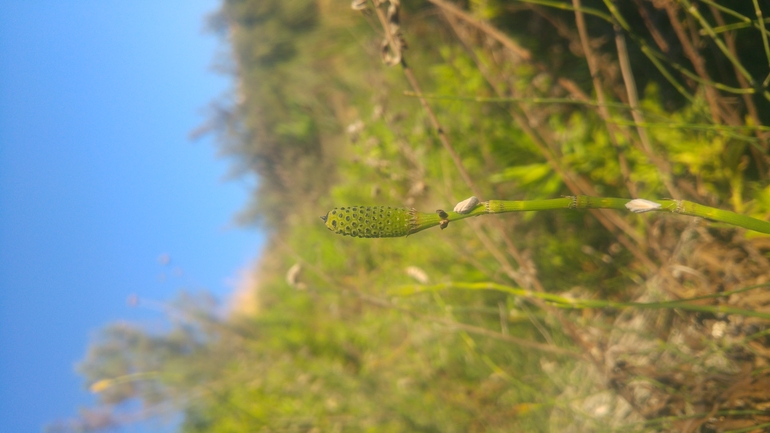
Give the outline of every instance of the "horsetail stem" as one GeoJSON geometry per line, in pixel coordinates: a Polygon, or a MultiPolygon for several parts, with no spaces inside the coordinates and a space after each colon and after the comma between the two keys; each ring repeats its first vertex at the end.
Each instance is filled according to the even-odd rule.
{"type": "Polygon", "coordinates": [[[714,314],[733,314],[770,320],[770,313],[743,309],[729,305],[708,305],[694,304],[690,302],[710,298],[726,298],[733,294],[761,288],[767,288],[767,284],[756,285],[732,291],[694,298],[655,302],[621,302],[609,300],[572,298],[552,293],[538,292],[529,290],[519,287],[510,286],[493,282],[481,282],[477,283],[465,282],[450,282],[432,285],[406,285],[390,290],[389,295],[408,296],[419,293],[444,290],[451,288],[465,290],[492,290],[527,299],[539,299],[561,308],[574,309],[597,308],[610,308],[623,309],[628,308],[651,309],[665,309],[676,308],[681,310],[707,312],[714,314]]]}
{"type": "Polygon", "coordinates": [[[654,211],[659,212],[668,212],[708,219],[763,233],[770,234],[770,223],[729,211],[710,207],[683,200],[658,200],[628,199],[584,196],[568,196],[564,198],[540,200],[518,201],[492,200],[479,203],[469,210],[469,200],[459,203],[457,209],[463,213],[439,211],[435,214],[418,212],[414,209],[379,206],[358,206],[334,208],[326,215],[321,217],[329,230],[342,235],[367,238],[407,236],[438,225],[443,229],[452,221],[488,214],[494,214],[511,212],[568,209],[606,209],[627,210],[637,213],[654,211]]]}

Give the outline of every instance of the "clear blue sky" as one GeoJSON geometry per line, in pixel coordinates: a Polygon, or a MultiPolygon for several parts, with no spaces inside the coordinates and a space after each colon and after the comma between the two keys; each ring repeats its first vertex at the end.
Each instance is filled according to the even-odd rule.
{"type": "MultiPolygon", "coordinates": [[[[206,120],[205,107],[232,89],[232,79],[210,70],[216,54],[226,52],[225,42],[203,31],[205,15],[219,7],[217,0],[142,0],[22,1],[0,0],[0,432],[39,432],[46,423],[73,416],[79,407],[94,401],[72,368],[84,355],[89,339],[99,327],[116,320],[160,320],[155,312],[130,308],[125,301],[130,294],[161,301],[172,299],[179,290],[209,290],[223,300],[232,289],[231,280],[259,255],[262,236],[257,231],[235,228],[230,221],[245,204],[254,180],[222,181],[228,173],[229,161],[218,159],[211,138],[190,143],[188,133],[206,120]],[[158,257],[168,253],[173,261],[169,266],[160,265],[158,257]],[[177,267],[184,271],[181,277],[172,271],[177,267]]],[[[152,431],[148,426],[123,431],[152,431]]]]}

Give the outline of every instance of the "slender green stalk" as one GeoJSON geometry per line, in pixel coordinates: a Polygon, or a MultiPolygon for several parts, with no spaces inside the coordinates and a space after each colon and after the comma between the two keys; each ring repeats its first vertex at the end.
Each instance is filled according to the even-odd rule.
{"type": "MultiPolygon", "coordinates": [[[[729,24],[722,26],[713,27],[713,31],[717,34],[723,33],[735,30],[740,30],[753,27],[759,28],[759,25],[751,21],[746,22],[742,22],[729,24]]],[[[706,31],[702,29],[698,33],[704,36],[708,35],[706,31]]],[[[767,29],[763,26],[762,30],[766,35],[770,33],[767,29]]],[[[763,19],[763,23],[770,23],[770,18],[763,19]]]]}
{"type": "Polygon", "coordinates": [[[452,95],[428,94],[417,94],[411,91],[404,91],[403,95],[413,97],[421,97],[427,99],[462,101],[485,102],[520,102],[536,104],[557,104],[555,103],[565,104],[595,106],[617,108],[632,110],[633,108],[628,104],[608,102],[600,103],[594,100],[582,100],[571,98],[543,98],[537,97],[527,98],[505,97],[487,97],[469,96],[471,97],[452,95]]]}
{"type": "Polygon", "coordinates": [[[736,94],[755,94],[756,90],[752,88],[742,88],[729,86],[721,83],[704,79],[675,62],[669,60],[669,64],[675,69],[692,80],[704,85],[713,87],[717,89],[736,94]]]}
{"type": "Polygon", "coordinates": [[[764,221],[729,211],[701,205],[685,200],[646,200],[583,196],[569,196],[555,199],[519,201],[492,200],[480,203],[466,213],[448,212],[439,210],[434,213],[422,213],[413,209],[378,206],[359,206],[335,208],[322,217],[328,229],[340,235],[368,238],[408,236],[435,226],[446,228],[450,222],[483,215],[513,212],[555,210],[614,209],[639,213],[655,211],[660,212],[667,212],[703,218],[763,233],[770,234],[770,222],[764,221]]]}
{"type": "Polygon", "coordinates": [[[602,308],[624,309],[628,308],[649,309],[677,309],[704,312],[715,314],[733,314],[770,320],[770,313],[749,310],[723,305],[701,305],[689,303],[693,300],[699,300],[703,298],[684,299],[671,301],[653,302],[622,302],[598,299],[578,299],[545,292],[537,292],[516,287],[491,282],[473,283],[461,282],[453,282],[427,286],[419,285],[406,285],[393,290],[391,294],[405,296],[418,293],[444,290],[452,288],[467,290],[493,290],[528,299],[539,299],[547,302],[557,307],[569,309],[602,308]]]}
{"type": "Polygon", "coordinates": [[[768,60],[768,64],[770,65],[770,45],[768,39],[767,32],[765,28],[765,22],[763,18],[762,12],[758,2],[758,0],[753,0],[754,5],[756,14],[758,19],[758,23],[761,29],[761,32],[764,50],[765,50],[766,59],[768,60]]]}
{"type": "Polygon", "coordinates": [[[573,11],[579,10],[579,11],[589,15],[593,15],[600,18],[604,19],[606,21],[611,22],[611,17],[601,11],[597,9],[592,8],[584,7],[577,9],[566,3],[556,1],[546,0],[521,0],[522,2],[546,6],[551,7],[557,9],[573,11]]]}
{"type": "Polygon", "coordinates": [[[701,25],[725,56],[746,79],[749,83],[754,83],[753,77],[733,55],[714,31],[710,24],[690,2],[689,0],[678,0],[684,5],[684,9],[700,22],[701,25]]]}

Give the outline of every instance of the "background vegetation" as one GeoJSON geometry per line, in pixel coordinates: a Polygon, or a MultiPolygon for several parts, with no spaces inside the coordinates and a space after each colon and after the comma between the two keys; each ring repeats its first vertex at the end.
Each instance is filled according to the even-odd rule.
{"type": "Polygon", "coordinates": [[[52,426],[52,430],[96,430],[113,428],[134,418],[183,410],[182,432],[541,431],[760,431],[770,425],[770,357],[764,313],[769,313],[770,238],[675,215],[623,215],[614,211],[533,213],[472,219],[400,239],[359,239],[335,236],[317,218],[335,206],[371,204],[414,207],[423,211],[446,208],[473,194],[484,199],[538,199],[572,195],[685,199],[766,219],[770,210],[768,140],[770,60],[768,2],[542,0],[394,1],[284,0],[227,0],[211,21],[212,28],[230,41],[238,80],[236,103],[219,111],[212,123],[225,153],[237,156],[240,170],[257,172],[261,183],[241,221],[268,229],[272,236],[255,273],[254,296],[241,298],[229,316],[220,318],[206,297],[185,296],[167,307],[172,326],[161,334],[128,324],[108,326],[86,355],[80,370],[103,403],[71,423],[52,426]],[[566,309],[504,291],[512,287],[577,299],[648,303],[647,307],[566,309]],[[699,311],[669,302],[692,299],[699,311]]]}

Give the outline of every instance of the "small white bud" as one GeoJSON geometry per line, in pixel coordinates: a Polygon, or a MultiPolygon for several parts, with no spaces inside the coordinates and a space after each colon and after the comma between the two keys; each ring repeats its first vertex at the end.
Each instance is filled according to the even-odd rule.
{"type": "Polygon", "coordinates": [[[286,278],[286,282],[292,287],[299,290],[303,290],[307,287],[304,283],[299,281],[300,275],[302,269],[300,263],[296,263],[287,271],[286,278]]]}
{"type": "Polygon", "coordinates": [[[472,196],[467,199],[458,203],[454,208],[454,212],[461,214],[466,214],[472,211],[479,203],[479,198],[472,196]]]}
{"type": "Polygon", "coordinates": [[[724,336],[726,327],[727,327],[727,323],[723,321],[717,321],[713,324],[711,333],[714,338],[720,338],[724,336]]]}
{"type": "Polygon", "coordinates": [[[641,213],[658,210],[662,208],[661,204],[649,200],[643,199],[634,199],[625,204],[625,207],[632,212],[637,213],[641,213]]]}
{"type": "Polygon", "coordinates": [[[351,6],[351,8],[355,11],[359,11],[364,10],[367,8],[367,4],[366,0],[353,0],[351,6]]]}
{"type": "Polygon", "coordinates": [[[417,281],[422,284],[426,284],[429,282],[429,278],[426,272],[420,268],[415,266],[410,266],[406,268],[406,273],[411,277],[417,281]]]}

